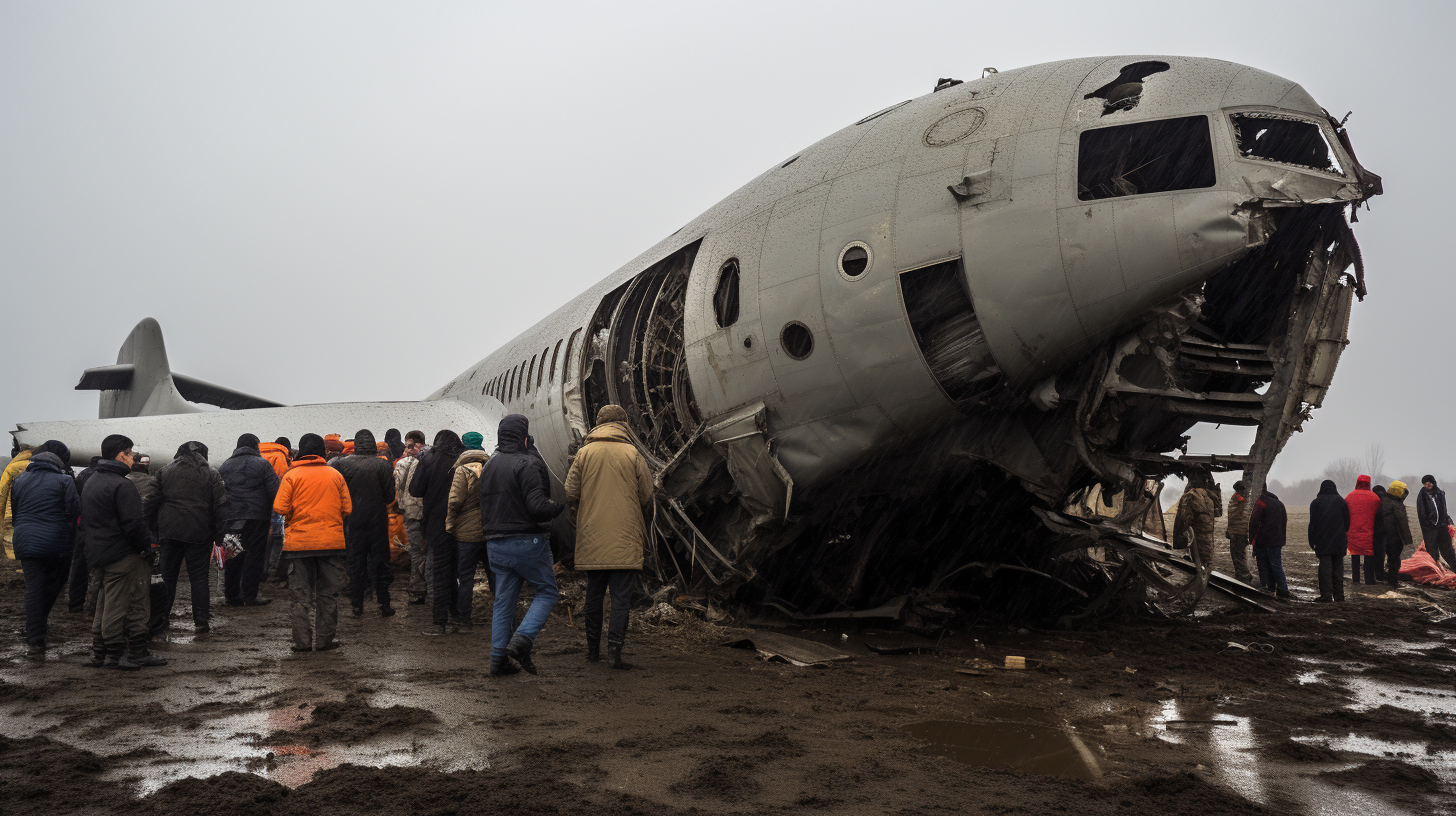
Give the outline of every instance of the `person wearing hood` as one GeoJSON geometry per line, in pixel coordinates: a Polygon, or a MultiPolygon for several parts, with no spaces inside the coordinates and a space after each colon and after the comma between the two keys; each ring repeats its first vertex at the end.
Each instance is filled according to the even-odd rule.
{"type": "Polygon", "coordinates": [[[432,626],[422,631],[428,635],[446,635],[452,621],[458,621],[457,598],[458,550],[455,539],[446,529],[449,493],[453,475],[452,470],[455,462],[464,450],[463,442],[453,430],[441,430],[435,436],[431,449],[421,454],[409,484],[410,495],[421,500],[422,523],[429,565],[432,601],[432,626]]]}
{"type": "Polygon", "coordinates": [[[374,437],[370,431],[362,429],[353,437],[353,453],[333,459],[330,463],[344,478],[350,494],[352,509],[345,528],[346,562],[351,605],[356,618],[363,615],[365,593],[373,585],[382,618],[393,616],[395,612],[391,605],[389,590],[393,577],[389,556],[389,531],[388,508],[395,498],[395,487],[392,469],[386,460],[379,458],[374,437]]]}
{"type": "Polygon", "coordinates": [[[1412,538],[1405,501],[1409,489],[1404,482],[1397,480],[1392,482],[1382,496],[1378,522],[1383,533],[1386,560],[1386,580],[1392,588],[1398,588],[1402,554],[1405,549],[1412,546],[1412,538]]]}
{"type": "MultiPolygon", "coordinates": [[[[1352,584],[1357,585],[1361,583],[1362,567],[1366,585],[1372,585],[1384,580],[1383,553],[1375,550],[1375,520],[1380,504],[1380,499],[1371,489],[1371,477],[1363,474],[1358,476],[1355,488],[1344,497],[1351,517],[1348,535],[1348,550],[1351,557],[1351,570],[1352,584]]],[[[1341,563],[1340,583],[1343,583],[1343,563],[1341,563]]]]}
{"type": "Polygon", "coordinates": [[[13,513],[10,501],[11,490],[15,479],[26,469],[35,452],[31,445],[17,443],[11,459],[0,472],[0,539],[3,539],[3,547],[6,558],[15,558],[13,547],[13,513]]]}
{"type": "MultiPolygon", "coordinates": [[[[1318,496],[1309,505],[1308,541],[1318,558],[1319,597],[1315,600],[1324,603],[1344,601],[1343,579],[1343,562],[1347,549],[1352,547],[1348,535],[1352,525],[1352,510],[1346,499],[1340,497],[1336,484],[1331,480],[1323,480],[1318,496]]],[[[1368,489],[1368,478],[1362,477],[1368,489]]],[[[1367,489],[1366,494],[1375,495],[1367,489]]]]}
{"type": "Polygon", "coordinates": [[[327,465],[323,437],[311,433],[301,436],[298,457],[280,482],[272,510],[285,518],[284,559],[288,572],[291,601],[292,650],[296,652],[328,651],[341,645],[336,640],[339,590],[343,579],[345,543],[345,523],[352,511],[349,487],[340,471],[327,465]]]}
{"type": "Polygon", "coordinates": [[[389,458],[392,463],[396,462],[404,455],[404,451],[406,446],[399,430],[395,428],[391,428],[386,431],[384,439],[384,444],[388,451],[389,458]]]}
{"type": "Polygon", "coordinates": [[[1249,561],[1249,502],[1247,496],[1247,487],[1243,481],[1236,481],[1233,486],[1233,492],[1228,502],[1226,536],[1228,541],[1235,579],[1247,584],[1252,584],[1254,580],[1249,561]]]}
{"type": "MultiPolygon", "coordinates": [[[[489,568],[486,543],[481,526],[481,514],[479,498],[479,483],[481,474],[490,457],[483,451],[483,436],[477,432],[468,432],[461,436],[465,449],[455,461],[448,500],[446,530],[457,542],[457,587],[456,610],[463,628],[471,628],[473,613],[473,593],[476,568],[483,563],[489,568]]],[[[490,573],[489,583],[493,594],[495,587],[494,574],[490,573]]]]}
{"type": "MultiPolygon", "coordinates": [[[[287,586],[286,570],[281,561],[283,545],[284,523],[281,515],[270,512],[270,526],[267,553],[266,572],[277,585],[287,586]]],[[[293,454],[291,440],[286,437],[279,437],[272,443],[261,443],[259,447],[260,454],[273,468],[280,481],[291,465],[293,454]]]]}
{"type": "Polygon", "coordinates": [[[1290,595],[1282,562],[1282,549],[1286,542],[1287,512],[1285,506],[1273,492],[1265,489],[1250,514],[1250,542],[1254,553],[1261,585],[1267,590],[1275,592],[1280,599],[1288,599],[1290,595]]]}
{"type": "Polygon", "coordinates": [[[15,553],[21,562],[25,588],[24,608],[25,612],[24,635],[30,656],[42,656],[46,649],[47,619],[68,577],[80,510],[80,498],[62,457],[48,450],[32,456],[26,469],[18,474],[11,488],[11,497],[15,553]]]}
{"type": "Polygon", "coordinates": [[[1453,550],[1449,527],[1453,523],[1448,513],[1444,491],[1438,488],[1435,478],[1431,475],[1424,475],[1422,479],[1422,489],[1418,491],[1416,500],[1417,516],[1427,551],[1438,564],[1444,557],[1449,568],[1456,571],[1456,554],[1453,550]]]}
{"type": "Polygon", "coordinates": [[[220,474],[208,464],[208,449],[202,442],[191,441],[179,446],[173,461],[161,469],[157,475],[158,494],[154,503],[145,506],[148,517],[154,520],[161,545],[161,574],[165,586],[161,604],[152,610],[151,632],[160,632],[169,627],[180,570],[185,561],[191,588],[192,616],[196,633],[210,632],[210,593],[208,570],[213,544],[221,544],[226,533],[229,510],[226,489],[220,474]]]}
{"type": "Polygon", "coordinates": [[[535,641],[559,595],[553,572],[549,537],[540,527],[564,511],[564,506],[550,499],[549,485],[536,461],[526,450],[529,421],[523,414],[509,414],[499,424],[496,449],[480,476],[481,529],[488,543],[490,567],[495,576],[490,676],[502,676],[519,671],[513,660],[533,675],[537,672],[530,655],[535,641]],[[515,611],[523,583],[531,586],[535,595],[519,627],[512,632],[515,611]]]}
{"type": "Polygon", "coordinates": [[[648,532],[643,513],[653,498],[653,479],[646,461],[634,445],[626,425],[627,415],[620,406],[609,404],[599,410],[596,421],[570,467],[565,486],[566,504],[576,510],[577,531],[574,569],[587,572],[584,619],[588,661],[599,661],[604,596],[609,588],[611,596],[611,617],[607,638],[609,665],[615,669],[631,669],[622,659],[632,592],[642,568],[648,532]]]}
{"type": "Polygon", "coordinates": [[[143,506],[134,484],[126,478],[134,459],[131,439],[115,434],[104,438],[101,447],[102,455],[81,493],[81,527],[85,534],[87,563],[100,574],[93,628],[93,655],[86,667],[130,670],[167,664],[148,651],[150,599],[150,567],[145,554],[150,546],[143,506]]]}
{"type": "Polygon", "coordinates": [[[235,451],[217,470],[226,486],[228,509],[228,530],[239,537],[243,549],[227,558],[224,568],[225,603],[230,606],[261,606],[271,603],[269,599],[257,596],[268,558],[267,551],[273,504],[281,480],[272,464],[262,457],[259,437],[246,432],[238,438],[235,451]]]}
{"type": "Polygon", "coordinates": [[[410,557],[409,605],[423,605],[428,602],[430,573],[427,569],[427,554],[422,524],[423,500],[410,494],[409,485],[419,463],[419,456],[429,449],[422,431],[411,431],[406,435],[403,453],[394,466],[394,477],[396,488],[396,504],[404,522],[410,557]]]}

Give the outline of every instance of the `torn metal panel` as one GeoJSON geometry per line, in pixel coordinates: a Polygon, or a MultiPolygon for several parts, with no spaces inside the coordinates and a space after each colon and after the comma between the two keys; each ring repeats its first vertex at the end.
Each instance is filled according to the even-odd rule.
{"type": "Polygon", "coordinates": [[[766,434],[767,410],[762,402],[756,402],[725,416],[716,418],[704,430],[704,435],[723,458],[740,494],[740,499],[754,516],[753,523],[757,525],[786,520],[793,497],[793,480],[773,454],[766,434]]]}

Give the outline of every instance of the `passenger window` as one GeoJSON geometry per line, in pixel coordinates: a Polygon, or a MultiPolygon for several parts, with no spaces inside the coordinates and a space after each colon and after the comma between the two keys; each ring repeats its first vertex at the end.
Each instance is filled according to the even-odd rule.
{"type": "Polygon", "coordinates": [[[1202,115],[1086,130],[1081,134],[1078,158],[1078,199],[1085,201],[1179,190],[1213,187],[1215,183],[1215,171],[1207,117],[1202,115]]]}
{"type": "Polygon", "coordinates": [[[537,371],[537,386],[538,388],[543,384],[544,380],[545,367],[547,362],[547,354],[550,349],[549,344],[543,351],[540,358],[540,364],[537,371]]]}
{"type": "Polygon", "coordinates": [[[737,259],[730,259],[721,266],[719,279],[713,300],[713,306],[717,323],[720,328],[726,328],[736,323],[739,316],[739,268],[737,259]]]}
{"type": "Polygon", "coordinates": [[[536,356],[533,356],[525,371],[525,385],[524,390],[528,395],[532,390],[532,378],[536,368],[536,356]]]}
{"type": "Polygon", "coordinates": [[[558,340],[554,350],[551,362],[551,366],[549,370],[550,382],[554,384],[558,374],[557,367],[557,363],[560,356],[561,348],[564,341],[558,340]]]}

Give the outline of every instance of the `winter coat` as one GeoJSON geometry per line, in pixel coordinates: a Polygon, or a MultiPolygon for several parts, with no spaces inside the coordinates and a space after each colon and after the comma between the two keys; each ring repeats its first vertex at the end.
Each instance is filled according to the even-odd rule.
{"type": "Polygon", "coordinates": [[[290,467],[291,461],[291,452],[284,446],[277,443],[260,443],[259,448],[260,455],[270,464],[280,480],[290,467]]]}
{"type": "Polygon", "coordinates": [[[1381,510],[1386,492],[1382,486],[1377,485],[1371,490],[1381,502],[1376,508],[1376,514],[1373,523],[1372,541],[1375,553],[1382,555],[1385,551],[1384,545],[1386,532],[1384,524],[1381,520],[1381,510]]]}
{"type": "Polygon", "coordinates": [[[1423,487],[1416,492],[1417,517],[1425,540],[1434,542],[1437,528],[1451,524],[1451,520],[1448,514],[1444,491],[1438,487],[1433,490],[1427,490],[1423,487]]]}
{"type": "Polygon", "coordinates": [[[1228,501],[1226,538],[1231,540],[1236,539],[1242,539],[1247,540],[1249,533],[1249,507],[1250,503],[1244,495],[1234,492],[1228,501]]]}
{"type": "Polygon", "coordinates": [[[487,540],[541,533],[540,525],[560,514],[565,507],[549,498],[549,483],[537,458],[526,452],[527,417],[512,413],[501,420],[497,436],[497,448],[483,470],[480,481],[480,498],[482,530],[487,540]]]}
{"type": "Polygon", "coordinates": [[[1188,489],[1180,500],[1175,518],[1175,530],[1186,525],[1200,541],[1211,539],[1216,517],[1221,515],[1220,503],[1214,492],[1205,488],[1196,487],[1188,489]]]}
{"type": "Polygon", "coordinates": [[[135,486],[127,477],[128,467],[117,460],[102,460],[93,467],[81,493],[81,527],[85,540],[86,564],[91,569],[102,568],[128,555],[145,552],[151,544],[140,497],[135,486]]]}
{"type": "Polygon", "coordinates": [[[25,471],[35,451],[26,450],[18,453],[4,468],[0,475],[0,508],[3,508],[3,518],[8,521],[12,519],[13,515],[10,500],[11,489],[15,480],[19,474],[25,471]]]}
{"type": "MultiPolygon", "coordinates": [[[[1344,556],[1349,545],[1348,532],[1352,525],[1352,511],[1346,500],[1339,496],[1336,484],[1331,480],[1323,480],[1318,496],[1310,503],[1308,530],[1309,545],[1319,555],[1335,555],[1344,556]]],[[[1375,495],[1366,489],[1370,497],[1375,495]]]]}
{"type": "Polygon", "coordinates": [[[421,520],[427,548],[432,541],[442,540],[446,536],[447,506],[453,466],[456,459],[465,449],[458,435],[451,431],[441,431],[435,438],[432,448],[421,455],[410,483],[409,492],[411,496],[422,499],[421,520]]]}
{"type": "Polygon", "coordinates": [[[447,532],[461,542],[479,542],[485,540],[481,525],[481,515],[478,489],[480,476],[490,456],[481,450],[465,450],[456,460],[448,499],[446,527],[447,532]]]}
{"type": "Polygon", "coordinates": [[[567,504],[577,510],[577,531],[574,560],[576,570],[642,569],[647,534],[642,509],[653,497],[653,479],[646,462],[634,445],[624,423],[608,421],[592,429],[574,459],[566,480],[565,492],[567,504]]]}
{"type": "Polygon", "coordinates": [[[344,476],[322,457],[311,455],[298,458],[281,481],[272,510],[284,517],[286,528],[283,547],[285,555],[291,557],[334,554],[345,549],[344,524],[352,509],[350,492],[344,476]]]}
{"type": "Polygon", "coordinates": [[[1357,480],[1356,487],[1344,497],[1350,513],[1350,523],[1348,535],[1348,552],[1352,555],[1370,556],[1374,554],[1375,519],[1381,503],[1379,497],[1371,489],[1371,478],[1362,474],[1357,480]]]}
{"type": "Polygon", "coordinates": [[[421,460],[416,456],[407,456],[396,461],[393,472],[396,490],[396,504],[405,519],[418,520],[422,517],[423,505],[423,500],[414,496],[409,492],[410,482],[421,460]]]}
{"type": "Polygon", "coordinates": [[[11,502],[14,526],[13,546],[16,558],[71,557],[75,539],[77,518],[80,514],[80,498],[73,478],[65,472],[65,466],[54,453],[42,453],[31,458],[28,467],[17,476],[11,488],[11,502]]]}
{"type": "Polygon", "coordinates": [[[266,520],[271,519],[271,509],[279,486],[280,478],[270,463],[263,458],[259,450],[247,446],[237,448],[227,460],[217,469],[226,486],[229,519],[266,520]]]}
{"type": "Polygon", "coordinates": [[[1402,491],[1398,496],[1395,490],[1388,490],[1381,498],[1381,505],[1378,519],[1384,534],[1384,544],[1387,554],[1394,554],[1398,556],[1408,548],[1412,548],[1413,544],[1407,511],[1404,501],[1406,494],[1402,491]]]}
{"type": "Polygon", "coordinates": [[[350,531],[373,532],[388,537],[388,507],[395,499],[395,486],[392,469],[386,460],[379,458],[376,444],[371,432],[360,432],[355,439],[355,453],[333,459],[329,464],[343,476],[348,486],[352,507],[348,522],[350,531]]]}
{"type": "Polygon", "coordinates": [[[1285,507],[1275,494],[1265,489],[1250,515],[1250,544],[1256,547],[1283,547],[1286,542],[1287,513],[1285,507]]]}
{"type": "MultiPolygon", "coordinates": [[[[144,509],[154,506],[158,496],[158,481],[156,477],[144,472],[133,469],[126,477],[136,487],[144,509]]],[[[148,518],[148,529],[151,542],[154,546],[159,543],[159,537],[153,520],[148,518]]],[[[83,485],[84,479],[79,477],[77,481],[78,489],[83,485]]]]}
{"type": "Polygon", "coordinates": [[[226,489],[222,478],[214,468],[210,467],[202,454],[190,447],[195,443],[186,443],[179,449],[177,457],[157,473],[158,496],[154,503],[146,506],[149,518],[154,519],[159,539],[196,544],[210,544],[220,541],[226,532],[226,523],[230,517],[226,489]]]}

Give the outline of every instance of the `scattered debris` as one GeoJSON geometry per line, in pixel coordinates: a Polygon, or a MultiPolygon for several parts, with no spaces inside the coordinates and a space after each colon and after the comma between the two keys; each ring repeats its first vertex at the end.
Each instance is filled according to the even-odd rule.
{"type": "Polygon", "coordinates": [[[768,661],[788,663],[797,666],[806,666],[834,662],[852,660],[851,656],[826,645],[804,639],[773,633],[754,631],[743,631],[742,636],[723,644],[729,648],[754,649],[768,661]]]}
{"type": "Polygon", "coordinates": [[[886,656],[915,655],[933,655],[937,656],[941,653],[938,648],[926,646],[879,647],[866,643],[866,648],[876,654],[886,656]]]}

